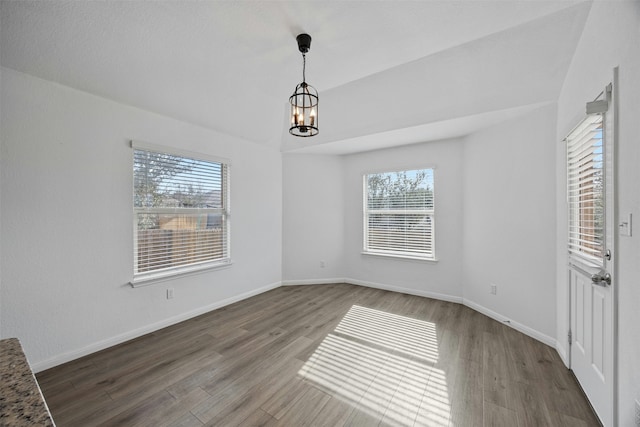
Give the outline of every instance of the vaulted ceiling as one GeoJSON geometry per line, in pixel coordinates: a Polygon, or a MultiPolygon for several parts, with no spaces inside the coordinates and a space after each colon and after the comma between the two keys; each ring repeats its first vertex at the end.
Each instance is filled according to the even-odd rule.
{"type": "Polygon", "coordinates": [[[590,1],[484,1],[439,1],[111,1],[99,2],[63,1],[2,1],[0,8],[0,65],[97,95],[287,151],[340,154],[461,136],[556,101],[591,5],[590,1]],[[320,134],[313,138],[296,138],[288,135],[288,98],[302,76],[302,59],[294,37],[304,31],[314,37],[307,58],[307,81],[318,89],[320,134]]]}

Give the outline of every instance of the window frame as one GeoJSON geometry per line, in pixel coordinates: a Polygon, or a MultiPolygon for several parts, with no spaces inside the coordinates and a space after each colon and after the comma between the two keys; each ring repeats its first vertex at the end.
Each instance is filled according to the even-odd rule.
{"type": "Polygon", "coordinates": [[[182,276],[201,273],[230,267],[233,263],[231,257],[231,208],[230,204],[231,172],[231,161],[226,158],[214,156],[198,152],[194,152],[135,140],[130,141],[132,161],[131,167],[132,175],[132,197],[135,193],[134,156],[136,150],[146,151],[180,157],[200,161],[218,163],[224,168],[221,173],[223,177],[221,185],[221,208],[175,208],[171,207],[137,208],[132,199],[133,253],[133,277],[129,284],[134,287],[144,286],[182,276]],[[223,229],[223,247],[226,255],[222,258],[209,261],[201,261],[193,263],[143,272],[137,272],[138,246],[138,214],[144,212],[161,214],[192,213],[222,214],[225,225],[223,229]]]}
{"type": "Polygon", "coordinates": [[[362,206],[363,233],[362,248],[361,253],[364,255],[389,258],[406,261],[429,262],[437,262],[436,249],[436,223],[435,219],[436,203],[435,201],[436,197],[435,185],[437,168],[433,165],[421,166],[400,167],[393,169],[388,169],[367,171],[362,174],[363,201],[362,206]],[[432,181],[432,203],[433,207],[430,209],[368,209],[368,178],[370,175],[419,171],[427,171],[431,171],[432,181]],[[425,215],[429,217],[431,222],[431,237],[430,241],[431,255],[420,256],[410,252],[371,249],[369,246],[369,216],[372,212],[379,214],[390,214],[425,215]]]}

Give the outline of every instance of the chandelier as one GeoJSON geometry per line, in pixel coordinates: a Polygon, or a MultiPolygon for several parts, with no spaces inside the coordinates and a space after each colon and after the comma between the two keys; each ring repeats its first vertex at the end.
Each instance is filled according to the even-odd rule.
{"type": "Polygon", "coordinates": [[[291,110],[290,114],[291,120],[291,125],[289,129],[289,134],[300,137],[310,137],[318,134],[318,94],[315,88],[306,83],[306,78],[305,74],[306,68],[306,53],[310,50],[311,36],[307,34],[299,34],[296,38],[299,50],[302,54],[303,60],[303,77],[302,82],[297,85],[294,93],[289,99],[291,110]]]}

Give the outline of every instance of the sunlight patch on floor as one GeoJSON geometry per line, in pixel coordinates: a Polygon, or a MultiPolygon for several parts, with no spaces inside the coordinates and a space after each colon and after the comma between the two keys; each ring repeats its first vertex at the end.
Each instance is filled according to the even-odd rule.
{"type": "Polygon", "coordinates": [[[435,324],[381,311],[354,305],[333,332],[327,336],[299,371],[300,375],[336,396],[388,424],[406,426],[421,425],[438,427],[449,426],[450,408],[445,372],[433,366],[438,358],[437,336],[435,324]]]}
{"type": "Polygon", "coordinates": [[[374,309],[353,305],[334,331],[340,333],[364,340],[430,362],[437,362],[438,354],[436,329],[435,324],[374,309]]]}

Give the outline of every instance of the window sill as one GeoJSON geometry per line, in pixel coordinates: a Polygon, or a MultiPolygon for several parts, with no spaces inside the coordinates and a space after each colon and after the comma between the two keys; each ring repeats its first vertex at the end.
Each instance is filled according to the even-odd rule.
{"type": "Polygon", "coordinates": [[[362,251],[361,254],[364,255],[377,257],[388,258],[396,259],[401,261],[420,262],[433,263],[437,263],[439,259],[435,258],[425,258],[413,256],[401,255],[382,253],[362,251]]]}
{"type": "Polygon", "coordinates": [[[231,259],[223,262],[210,263],[193,266],[188,266],[167,271],[144,273],[135,276],[129,283],[134,288],[146,286],[180,277],[204,273],[208,271],[224,269],[231,267],[232,263],[231,259]]]}

